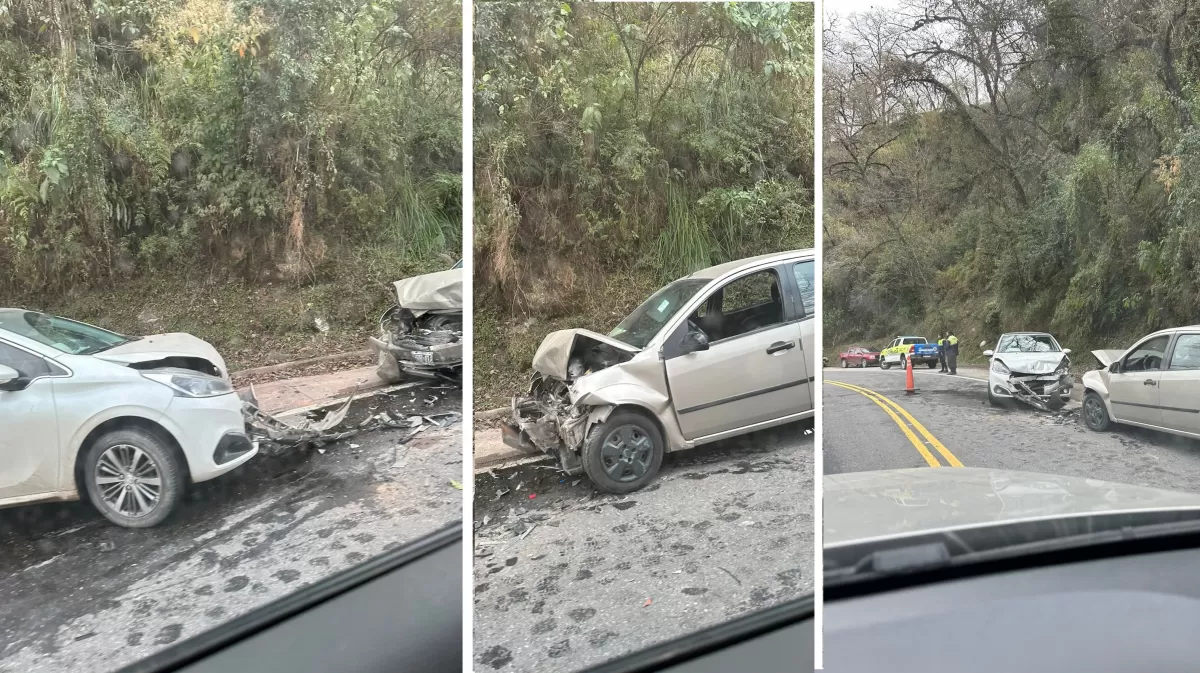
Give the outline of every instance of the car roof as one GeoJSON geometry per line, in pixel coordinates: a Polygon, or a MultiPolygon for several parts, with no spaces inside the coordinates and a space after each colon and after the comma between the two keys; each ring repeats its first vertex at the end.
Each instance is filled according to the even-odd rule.
{"type": "Polygon", "coordinates": [[[1014,335],[1040,335],[1053,336],[1050,332],[1034,331],[1019,331],[1017,332],[1007,332],[1002,334],[1001,336],[1014,335]]]}
{"type": "Polygon", "coordinates": [[[783,252],[771,253],[732,261],[699,270],[685,277],[695,279],[716,279],[728,273],[765,263],[784,261],[809,254],[813,254],[813,250],[793,250],[783,252]]]}

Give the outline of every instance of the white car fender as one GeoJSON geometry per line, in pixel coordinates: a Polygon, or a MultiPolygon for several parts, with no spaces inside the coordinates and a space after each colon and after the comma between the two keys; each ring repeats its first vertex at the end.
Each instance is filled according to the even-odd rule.
{"type": "Polygon", "coordinates": [[[138,405],[127,404],[103,409],[77,426],[75,433],[64,443],[60,471],[60,483],[63,490],[75,490],[76,486],[74,477],[76,464],[84,447],[83,443],[94,430],[104,423],[118,418],[135,417],[152,423],[170,433],[161,421],[165,411],[138,405]]]}

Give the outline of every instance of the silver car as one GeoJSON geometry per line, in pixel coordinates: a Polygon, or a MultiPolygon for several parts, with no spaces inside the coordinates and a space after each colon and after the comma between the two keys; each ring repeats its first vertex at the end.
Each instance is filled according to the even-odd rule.
{"type": "Polygon", "coordinates": [[[988,400],[993,406],[1015,399],[1045,410],[1060,410],[1069,399],[1074,380],[1069,371],[1071,349],[1062,348],[1051,334],[1043,332],[1016,332],[1001,335],[994,350],[986,350],[982,353],[989,358],[988,400]]]}
{"type": "Polygon", "coordinates": [[[530,453],[547,453],[557,457],[561,468],[571,474],[585,473],[601,490],[625,494],[647,485],[657,472],[666,452],[688,448],[812,416],[815,342],[814,251],[802,250],[761,256],[718,265],[683,277],[655,292],[607,335],[581,329],[563,330],[546,335],[533,360],[534,373],[528,394],[514,397],[512,420],[503,425],[504,443],[530,453]]]}
{"type": "Polygon", "coordinates": [[[1094,431],[1105,431],[1114,423],[1132,425],[1200,439],[1200,325],[1161,330],[1143,338],[1127,350],[1098,350],[1092,352],[1105,368],[1085,373],[1082,379],[1085,390],[1083,409],[1085,423],[1094,431]]]}

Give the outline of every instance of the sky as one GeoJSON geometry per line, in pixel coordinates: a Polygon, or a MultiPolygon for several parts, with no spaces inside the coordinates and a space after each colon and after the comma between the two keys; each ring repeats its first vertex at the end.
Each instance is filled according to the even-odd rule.
{"type": "Polygon", "coordinates": [[[867,10],[873,7],[878,7],[886,9],[895,7],[899,4],[898,0],[826,0],[823,4],[823,10],[826,15],[830,15],[835,14],[841,16],[867,10]]]}

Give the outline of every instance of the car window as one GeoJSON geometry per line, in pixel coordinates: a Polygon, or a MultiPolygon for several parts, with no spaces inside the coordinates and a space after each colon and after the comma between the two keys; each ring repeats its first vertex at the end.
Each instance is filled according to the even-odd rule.
{"type": "Polygon", "coordinates": [[[1140,345],[1123,360],[1122,371],[1128,372],[1141,371],[1151,371],[1161,369],[1162,363],[1169,337],[1164,335],[1149,340],[1140,345]]]}
{"type": "Polygon", "coordinates": [[[49,375],[54,373],[50,365],[44,358],[0,341],[0,363],[16,370],[22,378],[32,378],[49,375]]]}
{"type": "Polygon", "coordinates": [[[1169,369],[1174,370],[1181,370],[1200,369],[1200,334],[1181,334],[1176,340],[1170,362],[1169,369]]]}
{"type": "Polygon", "coordinates": [[[815,285],[814,280],[815,262],[811,261],[797,262],[793,267],[796,281],[800,291],[801,309],[804,318],[815,316],[815,285]]]}
{"type": "Polygon", "coordinates": [[[725,339],[739,336],[770,325],[779,324],[785,321],[778,274],[773,270],[765,270],[735,279],[724,285],[719,291],[721,298],[721,323],[718,327],[719,339],[725,339]]]}
{"type": "Polygon", "coordinates": [[[922,338],[913,337],[903,338],[901,345],[922,344],[926,343],[926,339],[922,338]]]}

